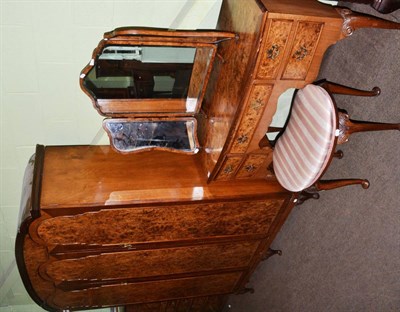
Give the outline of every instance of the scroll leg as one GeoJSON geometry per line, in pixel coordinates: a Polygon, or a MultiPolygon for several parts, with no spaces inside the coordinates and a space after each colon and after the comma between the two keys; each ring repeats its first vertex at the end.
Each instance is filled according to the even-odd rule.
{"type": "Polygon", "coordinates": [[[342,159],[344,155],[344,154],[342,150],[339,150],[333,153],[333,157],[340,159],[342,159]]]}
{"type": "Polygon", "coordinates": [[[387,14],[395,11],[399,9],[400,9],[400,1],[398,0],[373,0],[371,4],[371,6],[379,12],[383,14],[387,14]]]}
{"type": "Polygon", "coordinates": [[[348,141],[350,135],[357,132],[381,131],[388,130],[400,130],[400,123],[393,124],[389,123],[381,123],[371,122],[352,120],[349,117],[347,113],[339,112],[339,127],[340,131],[338,139],[338,144],[344,143],[348,141]]]}
{"type": "Polygon", "coordinates": [[[393,29],[400,29],[400,23],[398,23],[382,19],[372,16],[364,14],[352,12],[350,9],[344,8],[336,8],[337,12],[342,16],[343,20],[342,32],[344,36],[349,36],[353,34],[357,29],[364,28],[372,28],[393,29]]]}
{"type": "Polygon", "coordinates": [[[303,204],[306,200],[311,199],[319,199],[320,196],[317,190],[307,191],[309,190],[303,190],[299,195],[298,201],[297,201],[296,205],[298,206],[303,204]]]}
{"type": "Polygon", "coordinates": [[[355,185],[360,184],[364,189],[368,189],[370,185],[369,181],[365,179],[339,179],[337,180],[321,180],[315,183],[315,187],[319,190],[329,190],[333,189],[350,185],[355,185]]]}
{"type": "Polygon", "coordinates": [[[370,91],[365,90],[361,90],[353,88],[339,84],[331,82],[325,80],[320,83],[320,85],[328,91],[334,94],[352,95],[357,96],[375,96],[380,95],[381,91],[379,87],[375,87],[370,91]]]}
{"type": "Polygon", "coordinates": [[[262,258],[262,261],[267,260],[269,258],[274,255],[278,255],[280,256],[282,255],[282,251],[280,250],[276,250],[269,248],[268,249],[265,253],[262,258]]]}

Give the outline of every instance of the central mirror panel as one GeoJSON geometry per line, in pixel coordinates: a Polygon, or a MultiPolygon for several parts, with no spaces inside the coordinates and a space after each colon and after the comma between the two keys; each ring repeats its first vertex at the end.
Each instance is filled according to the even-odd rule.
{"type": "MultiPolygon", "coordinates": [[[[128,98],[140,99],[151,98],[186,98],[188,94],[196,49],[194,48],[177,47],[121,46],[107,46],[102,52],[97,61],[96,66],[92,68],[87,77],[86,84],[96,97],[109,99],[128,98]]],[[[198,92],[190,95],[196,99],[198,92]]]]}
{"type": "Polygon", "coordinates": [[[192,114],[197,112],[207,76],[214,52],[211,47],[180,47],[168,46],[113,45],[104,47],[91,68],[83,80],[83,85],[86,89],[97,102],[102,112],[106,115],[112,114],[147,113],[187,113],[192,114]]]}
{"type": "Polygon", "coordinates": [[[199,148],[196,134],[197,128],[197,123],[195,118],[174,118],[172,119],[158,118],[153,120],[127,119],[104,119],[103,126],[109,136],[111,144],[118,152],[127,153],[137,151],[142,151],[155,149],[162,150],[166,150],[183,153],[194,154],[198,152],[199,148]]]}

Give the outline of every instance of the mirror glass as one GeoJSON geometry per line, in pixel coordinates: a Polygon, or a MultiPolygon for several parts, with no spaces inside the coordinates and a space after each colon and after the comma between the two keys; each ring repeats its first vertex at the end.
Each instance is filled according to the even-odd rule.
{"type": "Polygon", "coordinates": [[[118,119],[106,119],[103,126],[109,135],[111,144],[117,151],[124,152],[130,152],[148,149],[164,149],[189,153],[197,153],[198,149],[197,140],[195,136],[196,130],[196,124],[195,119],[189,119],[152,121],[148,121],[144,120],[138,121],[118,119]]]}
{"type": "Polygon", "coordinates": [[[158,46],[105,46],[92,68],[84,80],[84,85],[96,99],[185,99],[198,100],[212,55],[212,49],[208,47],[204,48],[158,46]]]}

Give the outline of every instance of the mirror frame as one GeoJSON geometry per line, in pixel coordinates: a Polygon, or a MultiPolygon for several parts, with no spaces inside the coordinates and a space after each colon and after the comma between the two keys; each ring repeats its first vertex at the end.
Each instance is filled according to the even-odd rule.
{"type": "MultiPolygon", "coordinates": [[[[142,117],[151,115],[154,116],[165,116],[165,114],[170,114],[184,116],[192,116],[199,112],[211,72],[217,48],[219,42],[236,38],[234,33],[227,32],[200,30],[193,31],[185,30],[173,30],[153,28],[121,27],[104,34],[103,38],[93,52],[91,60],[81,72],[80,77],[80,86],[84,93],[88,95],[99,114],[108,117],[142,117]],[[147,99],[100,99],[95,96],[94,93],[85,86],[85,78],[88,74],[96,65],[96,63],[103,50],[106,46],[145,46],[206,48],[210,48],[212,52],[204,79],[200,88],[195,107],[188,109],[187,104],[187,99],[159,98],[155,99],[151,98],[147,99]]],[[[193,63],[195,67],[196,57],[193,63]]]]}

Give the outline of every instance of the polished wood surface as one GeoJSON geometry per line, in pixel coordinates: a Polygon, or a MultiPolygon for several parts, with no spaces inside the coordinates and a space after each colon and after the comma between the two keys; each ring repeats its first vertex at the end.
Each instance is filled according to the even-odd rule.
{"type": "Polygon", "coordinates": [[[219,57],[216,58],[214,67],[206,93],[203,105],[203,109],[207,117],[206,123],[204,127],[205,135],[202,144],[203,148],[202,153],[205,170],[210,173],[214,171],[215,166],[219,159],[232,126],[237,111],[242,109],[241,104],[241,100],[246,94],[246,83],[251,74],[251,70],[255,62],[254,54],[257,53],[258,43],[266,17],[264,13],[266,8],[260,8],[258,1],[224,1],[222,7],[217,27],[238,34],[238,39],[225,42],[219,45],[218,53],[219,57]]]}
{"type": "Polygon", "coordinates": [[[216,200],[226,198],[241,198],[251,196],[262,196],[286,192],[278,183],[263,181],[245,181],[236,183],[219,183],[207,184],[207,178],[199,161],[199,155],[190,156],[158,151],[146,152],[133,155],[122,155],[113,151],[110,146],[66,146],[64,147],[46,147],[41,200],[41,208],[61,209],[67,207],[98,206],[105,206],[113,204],[128,204],[148,202],[165,202],[211,200],[216,200]]]}
{"type": "Polygon", "coordinates": [[[210,175],[209,181],[222,181],[246,179],[275,179],[267,169],[271,164],[272,150],[259,148],[259,142],[264,136],[275,112],[279,96],[289,88],[300,88],[316,79],[323,56],[327,48],[342,37],[341,28],[343,21],[339,14],[333,8],[314,1],[297,2],[293,1],[263,1],[250,5],[239,1],[229,0],[224,2],[222,9],[219,28],[239,33],[239,40],[227,42],[218,49],[220,58],[215,61],[223,60],[223,64],[214,68],[213,74],[223,76],[214,84],[212,77],[208,90],[210,96],[205,98],[205,109],[208,119],[205,125],[203,163],[210,175]],[[246,48],[243,59],[232,57],[232,49],[242,49],[246,48]],[[244,27],[242,15],[252,17],[253,23],[247,23],[244,27]],[[224,77],[236,77],[239,73],[244,79],[232,79],[224,81],[224,77]],[[247,30],[244,34],[238,32],[247,30]],[[262,168],[259,172],[256,168],[262,168]]]}
{"type": "MultiPolygon", "coordinates": [[[[224,0],[216,31],[169,31],[164,29],[118,28],[106,34],[92,55],[92,59],[82,72],[80,83],[100,114],[126,118],[197,118],[200,152],[194,156],[155,150],[132,154],[117,153],[109,146],[37,146],[32,181],[25,190],[29,195],[23,203],[23,213],[16,241],[16,259],[25,286],[34,301],[49,311],[127,305],[129,311],[153,311],[161,308],[170,311],[220,311],[228,294],[247,291],[246,285],[260,261],[264,258],[272,242],[295,204],[308,196],[288,192],[279,185],[271,169],[272,149],[265,146],[263,139],[275,112],[278,98],[288,88],[300,88],[315,80],[325,51],[329,46],[350,33],[343,33],[343,23],[349,20],[348,15],[342,17],[335,9],[312,0],[297,1],[293,0],[224,0]],[[189,95],[195,97],[197,90],[199,102],[204,97],[203,105],[194,107],[180,99],[128,101],[124,99],[96,99],[83,85],[84,78],[95,65],[95,60],[106,45],[133,45],[197,47],[194,75],[189,95]]],[[[371,26],[376,21],[350,18],[352,25],[371,26]]],[[[319,188],[328,188],[338,183],[320,182],[319,188]]],[[[338,92],[344,92],[343,88],[330,86],[338,92]]],[[[309,197],[317,197],[313,192],[309,197]]]]}
{"type": "Polygon", "coordinates": [[[101,306],[147,303],[154,301],[178,301],[185,297],[201,297],[227,294],[241,290],[259,261],[260,256],[270,243],[294,204],[295,198],[273,181],[257,180],[232,183],[216,182],[209,184],[198,157],[157,151],[126,155],[116,153],[108,146],[64,146],[46,147],[38,146],[34,172],[40,177],[38,184],[33,185],[32,194],[39,194],[38,207],[29,209],[38,213],[24,220],[20,227],[16,252],[21,274],[32,297],[48,310],[70,309],[83,309],[94,305],[101,306]]]}

